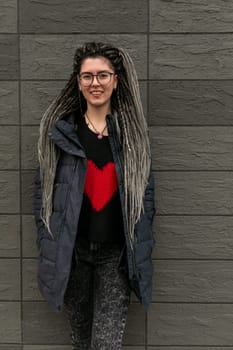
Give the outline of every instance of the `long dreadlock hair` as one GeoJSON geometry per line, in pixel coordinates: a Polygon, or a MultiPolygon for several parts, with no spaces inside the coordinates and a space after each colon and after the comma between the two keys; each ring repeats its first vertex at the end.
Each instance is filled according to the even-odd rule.
{"type": "Polygon", "coordinates": [[[111,100],[111,106],[112,110],[116,111],[116,126],[122,140],[123,156],[125,203],[125,209],[127,225],[131,244],[134,242],[134,227],[144,209],[143,204],[143,198],[149,175],[151,159],[147,124],[144,115],[140,96],[138,80],[135,68],[132,60],[129,54],[123,48],[117,48],[110,44],[98,42],[89,42],[78,48],[74,54],[73,71],[67,83],[61,92],[54,100],[43,115],[40,125],[40,134],[38,144],[38,154],[40,166],[40,171],[42,191],[42,219],[51,235],[52,233],[50,229],[50,219],[52,212],[52,205],[53,187],[59,155],[59,151],[49,137],[48,132],[55,122],[71,112],[77,111],[81,116],[88,106],[79,88],[77,81],[77,77],[80,71],[82,63],[86,58],[101,57],[107,58],[110,62],[118,78],[118,82],[116,90],[112,93],[111,100]]]}

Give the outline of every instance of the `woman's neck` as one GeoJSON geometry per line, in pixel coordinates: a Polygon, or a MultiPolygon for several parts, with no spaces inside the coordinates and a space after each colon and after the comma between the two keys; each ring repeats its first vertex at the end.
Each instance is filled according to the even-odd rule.
{"type": "Polygon", "coordinates": [[[106,115],[111,113],[110,107],[103,106],[98,108],[93,108],[93,106],[88,106],[86,113],[87,113],[89,119],[94,123],[100,124],[105,123],[106,119],[106,115]]]}

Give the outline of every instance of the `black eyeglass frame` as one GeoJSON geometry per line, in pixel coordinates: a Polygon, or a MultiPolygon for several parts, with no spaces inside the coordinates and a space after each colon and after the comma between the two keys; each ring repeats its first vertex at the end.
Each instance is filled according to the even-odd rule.
{"type": "Polygon", "coordinates": [[[110,75],[110,79],[108,83],[107,84],[110,83],[112,75],[116,75],[116,73],[114,72],[102,71],[96,74],[93,74],[88,72],[84,72],[80,74],[78,74],[78,77],[80,84],[86,87],[88,87],[92,85],[94,78],[95,76],[97,80],[100,85],[106,85],[104,84],[103,84],[99,81],[99,77],[98,76],[102,73],[106,73],[110,75]],[[82,75],[84,75],[85,74],[89,74],[92,78],[91,82],[89,83],[91,84],[86,85],[82,83],[82,75]]]}

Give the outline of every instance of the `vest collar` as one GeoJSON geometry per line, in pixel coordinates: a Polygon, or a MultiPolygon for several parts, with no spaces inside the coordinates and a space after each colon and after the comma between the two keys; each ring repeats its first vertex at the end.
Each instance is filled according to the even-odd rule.
{"type": "MultiPolygon", "coordinates": [[[[51,129],[50,129],[48,134],[51,140],[61,149],[67,153],[73,155],[85,158],[85,153],[83,148],[78,138],[77,131],[77,125],[75,122],[75,112],[68,115],[64,118],[57,121],[51,129]]],[[[112,135],[114,127],[113,127],[115,115],[114,117],[109,113],[106,118],[107,125],[109,133],[109,135],[112,135]]]]}

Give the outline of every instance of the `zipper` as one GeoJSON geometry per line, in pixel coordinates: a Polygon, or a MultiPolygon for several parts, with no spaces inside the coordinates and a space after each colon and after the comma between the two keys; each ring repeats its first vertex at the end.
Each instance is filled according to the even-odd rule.
{"type": "MultiPolygon", "coordinates": [[[[72,174],[71,183],[73,182],[74,177],[78,161],[77,157],[75,156],[74,164],[73,165],[72,170],[72,174]]],[[[87,169],[86,164],[85,165],[86,169],[84,176],[83,187],[82,192],[81,190],[79,194],[84,192],[84,190],[85,178],[87,169]]],[[[62,305],[64,304],[64,300],[63,302],[57,305],[57,309],[60,310],[62,309],[62,305]]],[[[72,266],[72,260],[71,262],[69,271],[69,275],[70,275],[72,266]]],[[[82,197],[82,202],[81,200],[79,215],[80,215],[81,208],[83,199],[83,195],[82,197]]],[[[76,228],[75,240],[76,240],[77,230],[78,224],[76,228]]],[[[71,189],[71,185],[70,186],[69,192],[68,196],[70,193],[71,189]]],[[[86,154],[85,156],[85,163],[86,163],[86,154]]],[[[65,216],[64,217],[65,219],[65,216]]],[[[75,250],[75,247],[74,248],[75,250]]]]}
{"type": "MultiPolygon", "coordinates": [[[[117,151],[118,145],[117,145],[115,133],[112,120],[109,117],[109,140],[112,151],[113,156],[116,169],[117,176],[119,185],[123,187],[123,170],[119,154],[117,151]],[[118,170],[119,167],[119,172],[118,170]]],[[[132,259],[132,267],[131,269],[128,265],[129,271],[129,277],[130,279],[135,277],[137,278],[135,259],[135,255],[134,250],[131,246],[127,232],[125,213],[124,199],[123,197],[122,190],[119,191],[124,223],[124,230],[126,242],[127,248],[128,246],[127,253],[129,259],[132,259]]]]}

